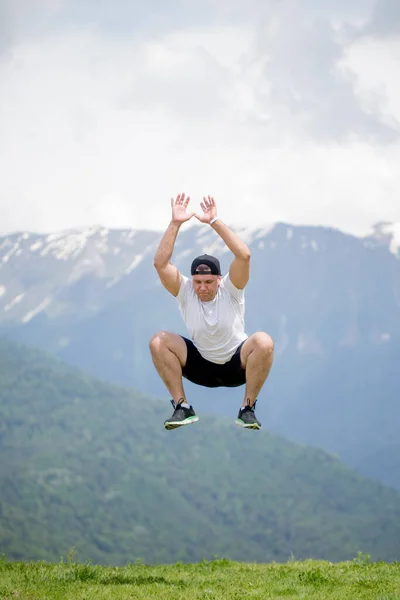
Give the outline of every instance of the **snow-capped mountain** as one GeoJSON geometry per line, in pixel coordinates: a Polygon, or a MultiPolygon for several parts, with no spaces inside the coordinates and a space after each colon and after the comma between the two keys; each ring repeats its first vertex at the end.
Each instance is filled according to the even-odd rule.
{"type": "MultiPolygon", "coordinates": [[[[72,230],[44,235],[22,232],[0,237],[0,322],[19,323],[26,324],[42,313],[52,319],[79,311],[79,316],[92,315],[120,298],[114,289],[135,283],[130,293],[136,294],[138,281],[143,288],[160,287],[151,264],[162,234],[158,231],[110,230],[103,227],[94,227],[79,230],[72,230]]],[[[343,270],[348,272],[357,255],[367,256],[370,250],[388,250],[386,258],[389,270],[396,269],[390,255],[400,258],[400,224],[378,223],[370,235],[363,238],[356,238],[332,229],[319,227],[300,227],[278,224],[254,230],[242,229],[237,231],[252,249],[255,265],[266,265],[276,261],[277,266],[286,259],[291,266],[302,256],[303,267],[307,268],[307,257],[320,268],[328,269],[331,262],[343,260],[343,270]]],[[[182,231],[178,238],[173,260],[178,267],[187,272],[191,257],[202,251],[219,255],[227,268],[231,255],[214,231],[205,227],[192,227],[182,231]]],[[[253,278],[258,280],[259,274],[253,266],[253,278]]],[[[282,263],[282,279],[288,268],[282,263]]],[[[292,289],[296,289],[296,281],[292,280],[292,289]]]]}
{"type": "MultiPolygon", "coordinates": [[[[272,371],[257,408],[257,413],[266,426],[296,441],[318,445],[337,453],[364,472],[400,489],[400,449],[398,441],[400,372],[398,365],[400,350],[400,283],[399,226],[379,223],[370,235],[360,238],[326,227],[302,227],[278,223],[252,230],[242,229],[237,232],[248,244],[252,253],[251,279],[246,290],[246,329],[249,334],[258,330],[268,331],[275,340],[275,359],[272,371]]],[[[105,229],[97,227],[46,235],[22,232],[0,238],[0,335],[47,349],[62,359],[103,378],[130,385],[152,395],[165,396],[167,391],[155,372],[148,349],[148,340],[160,328],[186,334],[175,300],[162,287],[153,266],[153,259],[162,232],[105,229]]],[[[172,260],[183,274],[189,274],[192,257],[205,252],[219,256],[223,272],[228,269],[232,256],[211,227],[182,227],[172,260]]],[[[224,389],[212,391],[187,383],[186,388],[192,402],[202,410],[227,413],[236,409],[243,391],[224,389]]]]}
{"type": "Polygon", "coordinates": [[[97,227],[68,231],[45,235],[23,232],[0,238],[0,321],[6,321],[27,323],[42,312],[51,318],[79,310],[85,314],[90,313],[101,307],[100,297],[111,287],[128,275],[153,251],[155,242],[160,238],[158,233],[129,230],[119,231],[97,227]],[[76,301],[65,302],[65,296],[68,290],[74,289],[77,283],[88,278],[92,279],[93,295],[88,285],[87,296],[76,301]]]}

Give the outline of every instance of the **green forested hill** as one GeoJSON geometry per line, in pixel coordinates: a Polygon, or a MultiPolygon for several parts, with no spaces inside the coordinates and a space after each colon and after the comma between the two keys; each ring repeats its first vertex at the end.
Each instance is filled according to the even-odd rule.
{"type": "Polygon", "coordinates": [[[12,558],[57,560],[75,546],[79,559],[103,563],[121,564],[140,558],[147,562],[195,561],[217,555],[236,560],[265,561],[312,557],[336,561],[354,557],[359,551],[371,554],[374,559],[395,560],[400,558],[400,495],[358,475],[326,452],[293,444],[265,432],[250,432],[235,428],[232,419],[203,415],[198,405],[199,423],[180,431],[165,432],[162,422],[172,408],[164,402],[144,397],[132,390],[118,387],[93,379],[41,353],[0,340],[0,552],[12,558]]]}

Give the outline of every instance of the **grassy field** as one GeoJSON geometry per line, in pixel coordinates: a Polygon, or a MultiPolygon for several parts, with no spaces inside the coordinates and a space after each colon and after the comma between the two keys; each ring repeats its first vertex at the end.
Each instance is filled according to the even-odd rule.
{"type": "Polygon", "coordinates": [[[137,564],[124,567],[108,567],[78,564],[70,561],[57,564],[8,562],[4,559],[0,561],[0,600],[119,600],[138,599],[208,600],[277,599],[382,600],[400,599],[400,563],[387,564],[370,562],[367,557],[361,555],[350,562],[333,564],[321,561],[290,561],[284,564],[256,564],[236,563],[224,560],[205,561],[195,564],[183,564],[152,566],[137,564]]]}

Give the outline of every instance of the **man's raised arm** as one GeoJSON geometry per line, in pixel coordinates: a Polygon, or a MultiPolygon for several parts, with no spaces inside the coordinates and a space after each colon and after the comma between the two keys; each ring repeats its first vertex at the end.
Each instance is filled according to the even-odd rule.
{"type": "Polygon", "coordinates": [[[208,199],[204,197],[201,206],[203,212],[203,216],[195,215],[201,222],[210,224],[212,228],[216,231],[234,255],[234,259],[231,264],[229,270],[230,279],[234,286],[239,289],[244,289],[249,279],[250,273],[250,250],[243,240],[236,234],[224,223],[217,217],[216,203],[212,197],[208,195],[208,199]]]}
{"type": "Polygon", "coordinates": [[[172,215],[172,219],[168,227],[161,240],[154,258],[154,265],[161,281],[164,286],[172,295],[177,296],[181,283],[181,275],[177,268],[170,262],[173,252],[176,239],[181,225],[194,216],[194,213],[188,213],[187,208],[190,198],[186,198],[184,193],[177,196],[176,200],[171,199],[172,215]]]}

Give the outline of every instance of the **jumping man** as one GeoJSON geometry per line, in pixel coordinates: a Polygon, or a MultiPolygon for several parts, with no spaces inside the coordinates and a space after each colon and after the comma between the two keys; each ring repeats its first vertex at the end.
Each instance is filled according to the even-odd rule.
{"type": "Polygon", "coordinates": [[[273,341],[267,333],[258,332],[248,337],[245,331],[244,318],[245,308],[244,289],[249,280],[250,268],[250,251],[246,244],[225,224],[217,216],[216,203],[212,197],[204,198],[200,205],[204,215],[187,211],[190,198],[183,193],[171,200],[172,219],[159,245],[154,260],[154,264],[162,284],[177,300],[180,311],[191,339],[166,331],[161,331],[154,335],[150,342],[150,350],[155,367],[172,397],[173,414],[164,424],[167,430],[196,422],[198,418],[185,396],[182,377],[204,387],[237,387],[245,384],[244,400],[235,423],[247,429],[260,429],[261,425],[254,412],[257,397],[269,373],[273,360],[273,341]],[[226,275],[222,276],[219,260],[213,256],[203,255],[194,259],[191,266],[191,279],[184,276],[170,262],[178,232],[182,224],[193,217],[213,228],[233,254],[234,258],[226,275]]]}

